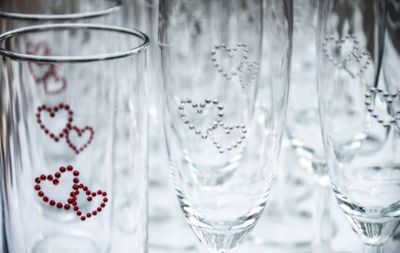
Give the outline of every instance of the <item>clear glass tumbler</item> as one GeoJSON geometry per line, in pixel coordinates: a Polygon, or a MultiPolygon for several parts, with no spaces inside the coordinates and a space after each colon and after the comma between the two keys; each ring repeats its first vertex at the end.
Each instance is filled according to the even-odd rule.
{"type": "Polygon", "coordinates": [[[147,174],[146,170],[147,154],[147,115],[145,87],[145,52],[149,42],[146,35],[138,31],[109,26],[82,24],[58,24],[27,27],[4,33],[0,38],[0,53],[3,59],[0,96],[1,112],[1,153],[0,158],[2,197],[6,252],[130,252],[145,252],[147,236],[147,174]],[[56,70],[61,76],[52,80],[63,85],[63,90],[57,96],[49,95],[32,71],[32,64],[56,70]],[[25,47],[28,42],[46,41],[54,50],[45,55],[32,53],[25,47]],[[124,168],[124,181],[116,180],[116,164],[123,159],[128,166],[124,168]],[[133,202],[128,211],[115,203],[121,194],[133,202]],[[111,227],[116,223],[124,224],[118,232],[111,227]],[[123,134],[125,138],[114,138],[123,134]]]}

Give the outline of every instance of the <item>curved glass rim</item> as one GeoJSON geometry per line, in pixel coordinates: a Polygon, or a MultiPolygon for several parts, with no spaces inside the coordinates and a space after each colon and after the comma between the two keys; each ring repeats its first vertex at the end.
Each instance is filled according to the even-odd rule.
{"type": "Polygon", "coordinates": [[[18,60],[34,62],[54,63],[90,62],[115,59],[138,54],[147,49],[150,42],[149,37],[141,31],[114,26],[94,24],[76,24],[67,23],[63,24],[54,24],[25,27],[9,31],[0,35],[0,55],[10,58],[18,60]],[[21,34],[32,32],[38,32],[65,29],[65,28],[82,29],[91,29],[95,30],[119,32],[134,36],[139,38],[144,41],[137,46],[126,50],[113,53],[107,53],[94,55],[80,56],[43,56],[14,52],[3,47],[3,43],[8,39],[15,37],[21,34]]]}
{"type": "Polygon", "coordinates": [[[103,10],[98,11],[78,13],[60,14],[38,14],[20,13],[12,12],[0,11],[0,17],[16,19],[27,20],[35,20],[44,21],[55,20],[60,21],[64,20],[85,19],[97,17],[109,14],[115,12],[120,9],[121,5],[121,0],[113,0],[115,4],[108,8],[103,10]]]}

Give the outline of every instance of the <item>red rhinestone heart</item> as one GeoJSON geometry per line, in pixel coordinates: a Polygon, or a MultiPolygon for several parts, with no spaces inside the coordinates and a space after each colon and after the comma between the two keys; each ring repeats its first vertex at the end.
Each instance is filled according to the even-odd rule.
{"type": "Polygon", "coordinates": [[[65,203],[57,201],[48,197],[41,187],[41,183],[46,182],[46,181],[51,182],[54,186],[58,186],[62,177],[63,174],[67,172],[71,172],[74,176],[79,175],[78,171],[73,169],[73,168],[70,164],[66,167],[63,166],[59,168],[59,171],[58,171],[53,174],[47,175],[48,176],[44,175],[43,174],[38,177],[35,178],[34,183],[35,181],[34,190],[38,192],[38,197],[45,203],[51,206],[53,206],[59,209],[65,208],[63,209],[68,210],[71,208],[71,203],[65,203]]]}
{"type": "Polygon", "coordinates": [[[61,103],[58,105],[53,107],[49,107],[45,105],[40,106],[37,108],[36,119],[36,120],[40,127],[45,133],[46,134],[56,142],[57,142],[62,138],[68,133],[68,130],[72,128],[71,123],[73,120],[73,112],[70,108],[70,106],[66,104],[61,103]],[[46,126],[43,122],[41,117],[42,113],[42,112],[46,112],[49,114],[50,118],[54,118],[56,114],[60,112],[61,111],[65,111],[69,114],[64,127],[59,133],[54,133],[49,130],[48,126],[46,126]]]}
{"type": "Polygon", "coordinates": [[[81,221],[85,221],[87,219],[97,215],[99,213],[106,207],[106,203],[108,202],[107,193],[107,192],[100,190],[95,191],[97,192],[91,192],[88,187],[81,183],[75,183],[73,186],[73,190],[70,195],[71,195],[71,198],[67,201],[71,203],[76,214],[80,217],[81,221]],[[80,191],[82,191],[87,195],[86,199],[88,202],[92,202],[96,197],[98,197],[102,198],[102,202],[93,210],[85,213],[82,211],[80,209],[77,198],[76,196],[79,195],[80,191]]]}
{"type": "Polygon", "coordinates": [[[75,126],[74,126],[67,132],[66,137],[66,141],[70,148],[73,149],[76,154],[78,154],[84,150],[92,141],[94,136],[94,131],[92,127],[87,126],[81,129],[75,126]],[[72,131],[74,131],[77,133],[77,137],[79,138],[83,138],[84,136],[82,135],[86,132],[90,133],[89,134],[87,140],[80,145],[74,144],[71,140],[71,136],[70,136],[72,131]]]}

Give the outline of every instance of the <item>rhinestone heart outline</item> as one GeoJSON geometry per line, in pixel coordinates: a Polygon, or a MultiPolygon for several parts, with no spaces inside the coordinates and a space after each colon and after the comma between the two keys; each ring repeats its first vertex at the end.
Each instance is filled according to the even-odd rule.
{"type": "Polygon", "coordinates": [[[326,58],[334,65],[339,69],[344,69],[354,80],[357,76],[361,78],[362,76],[371,63],[372,59],[369,53],[364,51],[360,51],[359,46],[359,42],[356,36],[352,34],[347,34],[338,39],[337,39],[332,35],[327,35],[323,41],[323,51],[326,58]],[[328,42],[332,41],[335,43],[335,47],[340,49],[344,43],[348,41],[349,40],[353,41],[353,46],[351,52],[345,57],[341,61],[335,60],[333,56],[328,49],[328,42]],[[359,69],[356,73],[352,72],[348,67],[349,62],[354,61],[359,64],[360,64],[359,69]],[[367,57],[365,63],[361,66],[361,61],[363,57],[367,57]]]}
{"type": "Polygon", "coordinates": [[[93,128],[89,126],[85,126],[84,128],[80,128],[76,126],[72,126],[66,134],[65,138],[68,145],[77,155],[89,146],[93,140],[94,136],[94,130],[93,128]],[[84,132],[89,131],[90,135],[89,138],[86,143],[79,147],[72,143],[69,136],[71,131],[73,131],[77,132],[79,138],[84,132]]]}
{"type": "Polygon", "coordinates": [[[217,149],[221,155],[226,151],[230,151],[238,147],[242,144],[246,137],[247,129],[245,125],[227,126],[222,120],[224,116],[224,107],[217,100],[205,99],[204,102],[198,103],[194,103],[191,99],[181,100],[179,107],[179,115],[185,125],[188,125],[189,130],[194,131],[195,135],[200,135],[202,139],[209,139],[217,149]],[[192,105],[192,108],[197,109],[196,112],[197,114],[203,113],[208,104],[217,105],[218,112],[217,117],[210,126],[206,129],[205,133],[197,128],[188,118],[187,120],[187,115],[185,112],[185,107],[186,103],[192,105]],[[221,145],[217,137],[212,134],[219,126],[225,130],[225,134],[229,134],[235,129],[242,129],[242,134],[238,140],[234,144],[226,146],[221,145]]]}
{"type": "Polygon", "coordinates": [[[226,80],[230,81],[233,77],[238,75],[239,69],[241,65],[243,62],[248,60],[249,49],[248,49],[247,45],[246,45],[242,43],[239,43],[235,46],[230,48],[226,44],[216,45],[212,51],[211,49],[211,60],[213,63],[213,65],[217,70],[226,80]],[[217,61],[217,51],[221,51],[219,50],[223,50],[231,60],[240,49],[241,53],[241,60],[237,67],[230,67],[234,69],[227,70],[222,67],[220,62],[219,64],[217,61]]]}
{"type": "Polygon", "coordinates": [[[394,111],[395,115],[391,115],[389,112],[390,120],[386,121],[376,112],[373,101],[376,97],[378,94],[382,99],[388,109],[392,105],[396,98],[400,99],[400,91],[394,94],[391,94],[381,89],[373,87],[370,87],[367,91],[365,95],[365,104],[367,108],[367,110],[371,115],[372,117],[376,119],[378,123],[382,125],[383,127],[388,128],[391,126],[397,127],[397,129],[400,129],[400,126],[396,124],[398,123],[396,122],[400,122],[400,111],[394,111]]]}
{"type": "MultiPolygon", "coordinates": [[[[63,209],[68,210],[71,208],[71,203],[63,203],[58,201],[58,202],[53,199],[51,199],[43,192],[41,186],[39,185],[43,182],[48,181],[52,182],[55,186],[59,185],[59,183],[61,179],[63,174],[69,172],[73,174],[74,176],[78,176],[79,175],[79,171],[73,169],[73,167],[69,165],[68,167],[61,166],[58,171],[52,174],[47,175],[47,176],[43,174],[38,177],[35,178],[35,183],[34,190],[38,192],[38,196],[44,203],[50,205],[48,206],[56,207],[59,209],[65,208],[63,209]]],[[[74,178],[73,181],[74,183],[74,178]]]]}
{"type": "Polygon", "coordinates": [[[87,186],[80,182],[79,178],[80,172],[74,169],[70,164],[66,166],[61,166],[58,171],[53,174],[45,175],[43,174],[35,178],[34,190],[38,192],[38,196],[43,202],[51,207],[55,207],[58,209],[63,209],[66,211],[73,210],[82,222],[87,219],[97,215],[99,213],[105,208],[108,201],[107,192],[102,190],[98,190],[95,192],[91,192],[87,186]],[[63,173],[70,172],[74,177],[72,181],[73,182],[69,196],[67,200],[67,203],[57,202],[45,195],[40,186],[43,181],[51,181],[56,187],[59,183],[63,173]],[[80,193],[81,190],[84,191],[87,196],[87,201],[90,202],[96,197],[101,197],[102,201],[99,205],[95,210],[84,213],[80,210],[77,197],[80,193]]]}
{"type": "Polygon", "coordinates": [[[71,124],[73,120],[73,112],[68,104],[60,103],[58,105],[51,107],[43,104],[43,105],[37,107],[37,113],[35,114],[36,118],[36,121],[47,136],[48,134],[50,138],[51,138],[56,142],[63,138],[70,128],[72,127],[71,124]],[[41,116],[41,112],[45,111],[49,114],[51,118],[54,118],[56,113],[60,112],[60,110],[65,110],[68,114],[68,116],[67,121],[64,127],[61,131],[60,133],[54,133],[50,132],[50,131],[42,121],[41,116]]]}
{"type": "Polygon", "coordinates": [[[188,126],[189,130],[192,130],[196,135],[200,135],[203,139],[207,139],[209,135],[209,131],[217,127],[217,125],[221,122],[224,115],[223,112],[223,106],[219,105],[219,101],[215,100],[205,99],[204,102],[198,103],[200,104],[194,103],[191,99],[187,99],[185,100],[181,100],[179,107],[179,115],[182,120],[183,120],[184,124],[188,126]],[[187,115],[185,111],[185,105],[191,105],[193,109],[196,109],[196,113],[201,114],[207,106],[207,105],[216,106],[216,107],[218,111],[216,117],[213,121],[211,126],[210,126],[205,130],[201,130],[196,127],[188,118],[187,120],[187,115]]]}
{"type": "Polygon", "coordinates": [[[108,202],[107,192],[105,191],[100,190],[94,191],[92,192],[87,186],[82,183],[75,183],[72,188],[75,191],[71,192],[71,197],[70,199],[74,207],[73,211],[75,212],[78,217],[80,217],[81,221],[85,221],[87,219],[97,215],[98,214],[106,207],[106,203],[108,202]],[[94,198],[98,197],[102,198],[102,201],[97,208],[96,206],[93,211],[91,211],[84,213],[84,212],[80,210],[77,197],[80,193],[80,190],[84,191],[86,195],[86,200],[89,202],[93,201],[94,198]]]}
{"type": "Polygon", "coordinates": [[[221,122],[218,127],[222,127],[224,131],[225,129],[225,134],[229,135],[232,131],[236,129],[241,130],[241,134],[238,140],[235,141],[234,144],[225,146],[221,145],[220,141],[218,140],[216,136],[214,136],[212,132],[216,130],[216,128],[211,131],[210,134],[210,139],[215,146],[218,150],[220,154],[222,154],[226,151],[230,151],[239,147],[243,142],[246,139],[247,129],[245,125],[228,126],[227,127],[225,123],[221,122]]]}

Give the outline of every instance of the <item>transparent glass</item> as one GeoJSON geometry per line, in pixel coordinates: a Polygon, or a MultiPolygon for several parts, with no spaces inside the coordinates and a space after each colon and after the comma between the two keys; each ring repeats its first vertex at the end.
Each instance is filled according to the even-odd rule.
{"type": "Polygon", "coordinates": [[[276,170],[286,110],[288,86],[287,82],[291,39],[291,11],[286,2],[253,0],[249,1],[192,1],[173,0],[160,2],[159,37],[164,83],[164,127],[172,177],[180,205],[187,220],[197,236],[212,252],[230,252],[242,242],[248,232],[253,228],[261,214],[267,201],[272,180],[276,170]]]}
{"type": "MultiPolygon", "coordinates": [[[[400,74],[395,67],[400,65],[400,16],[399,12],[400,8],[400,2],[393,0],[389,0],[388,2],[386,21],[385,46],[383,59],[382,66],[383,76],[386,86],[389,90],[396,91],[400,91],[400,74]]],[[[396,233],[395,237],[400,238],[400,226],[399,226],[396,233]]]]}
{"type": "Polygon", "coordinates": [[[397,109],[400,104],[398,97],[398,91],[388,88],[379,76],[381,62],[383,18],[386,11],[386,1],[345,1],[331,0],[320,2],[319,25],[317,42],[318,64],[318,95],[324,145],[332,189],[340,206],[353,228],[366,245],[365,252],[382,252],[383,248],[379,246],[389,238],[399,223],[400,215],[400,194],[399,151],[400,137],[397,109]],[[373,136],[380,143],[377,148],[371,149],[369,143],[368,136],[373,136]]]}
{"type": "Polygon", "coordinates": [[[3,224],[5,252],[116,252],[146,252],[147,174],[146,170],[147,154],[147,122],[145,84],[145,51],[150,41],[142,32],[109,26],[82,24],[58,24],[22,28],[5,33],[0,38],[0,53],[2,60],[0,103],[1,123],[1,151],[0,155],[3,224]],[[51,69],[56,75],[45,78],[45,82],[53,82],[62,87],[56,94],[49,94],[42,81],[37,81],[37,72],[31,70],[33,65],[39,68],[51,69]],[[31,53],[26,46],[28,42],[44,41],[54,49],[46,55],[31,53]]]}

